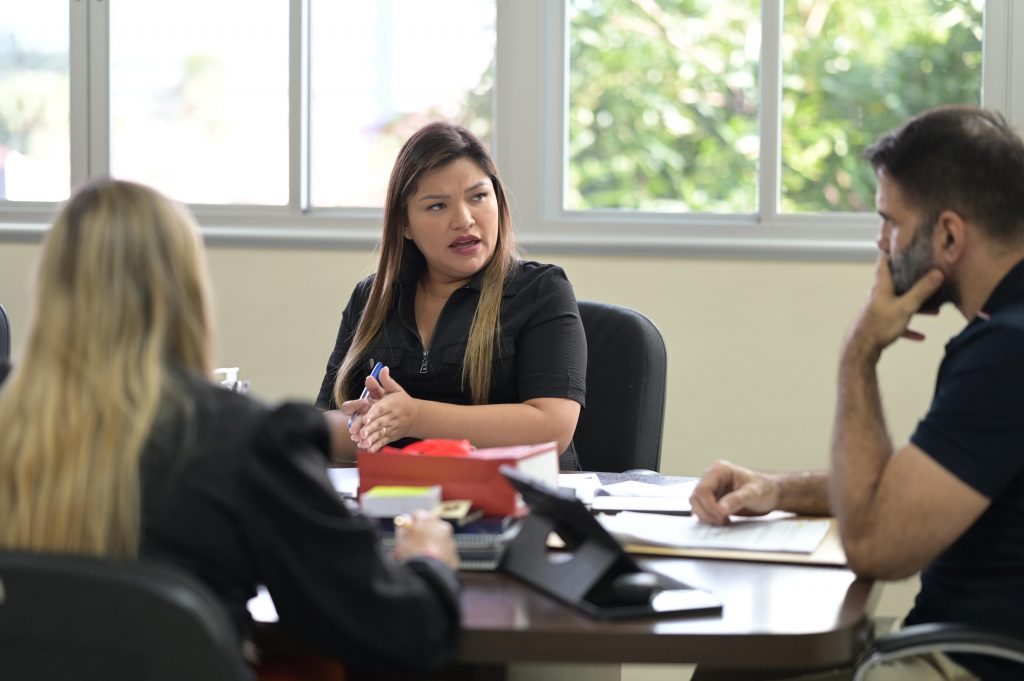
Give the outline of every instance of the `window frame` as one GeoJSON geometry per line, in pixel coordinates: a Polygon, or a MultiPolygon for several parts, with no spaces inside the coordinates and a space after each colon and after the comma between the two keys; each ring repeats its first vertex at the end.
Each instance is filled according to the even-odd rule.
{"type": "MultiPolygon", "coordinates": [[[[781,118],[781,37],[784,0],[761,1],[762,37],[760,79],[760,160],[758,172],[758,211],[750,214],[660,213],[637,211],[568,211],[561,206],[566,177],[568,36],[566,3],[547,0],[497,0],[493,152],[508,189],[519,241],[527,250],[569,254],[636,255],[862,261],[874,258],[878,219],[873,213],[779,213],[781,118]],[[522,144],[520,140],[537,140],[538,144],[522,144]]],[[[286,206],[192,205],[207,242],[242,246],[372,248],[378,241],[381,209],[321,208],[310,205],[309,123],[309,0],[289,0],[289,200],[286,206]]],[[[71,185],[109,172],[109,1],[73,0],[70,4],[70,87],[71,185]]],[[[984,23],[982,105],[1002,111],[1018,131],[1024,134],[1024,79],[1013,80],[1013,73],[1024,74],[1024,37],[1024,8],[1010,0],[986,0],[984,23]]],[[[42,238],[54,210],[54,203],[0,202],[0,241],[32,241],[42,238]]]]}

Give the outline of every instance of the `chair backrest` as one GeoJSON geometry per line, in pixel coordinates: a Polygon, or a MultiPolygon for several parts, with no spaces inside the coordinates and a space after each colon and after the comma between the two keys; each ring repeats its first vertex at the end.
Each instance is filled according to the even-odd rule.
{"type": "Polygon", "coordinates": [[[13,679],[97,681],[165,681],[185,679],[192,681],[251,681],[253,675],[242,659],[240,639],[219,601],[196,580],[170,567],[66,555],[0,552],[0,677],[13,679]]]}
{"type": "Polygon", "coordinates": [[[4,363],[9,362],[11,350],[11,335],[9,318],[1,303],[0,305],[0,363],[4,363]]]}
{"type": "Polygon", "coordinates": [[[636,311],[622,306],[592,301],[579,301],[578,305],[586,336],[588,349],[586,406],[582,411],[573,439],[582,470],[617,472],[639,468],[659,471],[666,385],[666,349],[660,332],[648,318],[636,311]]]}

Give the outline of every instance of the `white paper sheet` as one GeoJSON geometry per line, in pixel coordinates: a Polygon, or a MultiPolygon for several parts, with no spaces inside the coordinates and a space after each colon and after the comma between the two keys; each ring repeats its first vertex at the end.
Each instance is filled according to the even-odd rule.
{"type": "MultiPolygon", "coordinates": [[[[652,499],[659,498],[675,498],[677,502],[668,502],[661,504],[661,508],[675,512],[689,512],[689,498],[698,481],[696,478],[687,482],[668,485],[658,485],[632,480],[603,485],[597,473],[564,473],[559,475],[558,482],[559,487],[573,489],[578,499],[589,505],[594,503],[595,497],[610,496],[620,498],[652,499]]],[[[604,510],[621,509],[620,505],[607,502],[604,510]]],[[[625,507],[628,508],[643,508],[642,504],[625,507]]]]}
{"type": "Polygon", "coordinates": [[[600,481],[596,473],[560,473],[558,477],[558,486],[561,488],[573,489],[575,491],[577,498],[586,504],[592,503],[596,491],[601,485],[600,481]]]}
{"type": "Polygon", "coordinates": [[[829,520],[785,519],[734,519],[730,526],[716,527],[702,523],[694,517],[671,516],[648,513],[623,512],[616,515],[598,515],[598,520],[619,542],[646,544],[682,548],[718,549],[774,552],[811,553],[821,544],[830,526],[829,520]]]}
{"type": "Polygon", "coordinates": [[[667,485],[658,485],[632,480],[625,481],[602,486],[595,494],[623,497],[642,497],[646,498],[657,497],[679,497],[688,499],[700,479],[695,479],[691,481],[667,485]]]}
{"type": "Polygon", "coordinates": [[[591,509],[595,512],[604,511],[608,512],[629,511],[656,513],[688,514],[692,511],[689,496],[618,496],[598,495],[593,498],[591,509]]]}

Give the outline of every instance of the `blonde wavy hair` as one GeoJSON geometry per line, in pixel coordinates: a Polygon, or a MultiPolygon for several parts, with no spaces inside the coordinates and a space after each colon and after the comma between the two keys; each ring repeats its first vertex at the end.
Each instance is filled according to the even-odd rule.
{"type": "Polygon", "coordinates": [[[383,328],[392,308],[401,270],[413,260],[423,261],[423,255],[414,243],[404,238],[404,230],[408,223],[408,203],[423,175],[463,158],[473,161],[492,181],[498,209],[497,243],[492,257],[484,267],[479,301],[472,320],[463,360],[462,386],[468,386],[472,404],[487,404],[489,397],[494,356],[500,337],[500,308],[505,282],[519,258],[505,189],[491,156],[478,138],[464,127],[444,122],[435,122],[422,127],[408,139],[400,151],[390,177],[385,204],[383,229],[377,270],[364,311],[357,325],[350,348],[339,368],[332,393],[338,405],[354,396],[347,396],[347,391],[354,380],[367,375],[366,362],[368,350],[383,328]]]}
{"type": "Polygon", "coordinates": [[[189,212],[148,187],[105,178],[83,186],[61,207],[46,238],[35,276],[34,307],[24,354],[0,392],[0,547],[126,557],[137,555],[141,537],[139,459],[163,399],[173,398],[168,371],[173,366],[210,375],[210,310],[206,272],[200,237],[189,212]]]}

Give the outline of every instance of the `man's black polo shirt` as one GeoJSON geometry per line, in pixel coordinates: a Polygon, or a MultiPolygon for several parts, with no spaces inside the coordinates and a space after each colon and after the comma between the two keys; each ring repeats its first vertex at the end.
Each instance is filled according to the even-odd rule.
{"type": "MultiPolygon", "coordinates": [[[[954,475],[992,501],[989,509],[956,541],[922,572],[922,588],[906,623],[957,622],[974,624],[1002,631],[1024,633],[1024,261],[1006,275],[973,321],[947,344],[930,410],[918,426],[911,441],[954,475]]],[[[958,661],[985,678],[1024,678],[1024,669],[1018,666],[995,668],[990,658],[958,657],[958,661]]]]}

